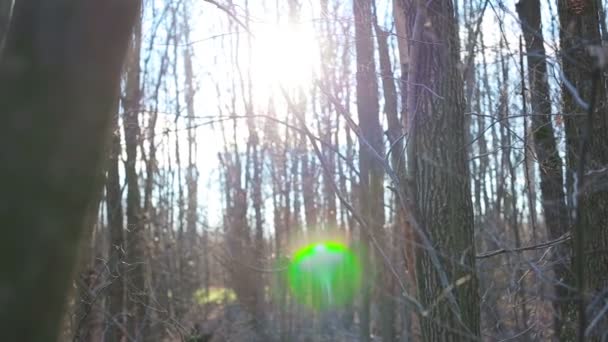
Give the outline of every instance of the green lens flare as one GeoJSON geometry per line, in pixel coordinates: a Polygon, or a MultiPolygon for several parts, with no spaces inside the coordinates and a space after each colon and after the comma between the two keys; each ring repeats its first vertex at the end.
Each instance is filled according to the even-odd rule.
{"type": "Polygon", "coordinates": [[[325,242],[308,245],[296,251],[288,268],[288,283],[292,295],[299,303],[317,310],[323,310],[335,308],[351,303],[359,290],[361,283],[361,265],[358,256],[346,246],[337,242],[325,242]]]}

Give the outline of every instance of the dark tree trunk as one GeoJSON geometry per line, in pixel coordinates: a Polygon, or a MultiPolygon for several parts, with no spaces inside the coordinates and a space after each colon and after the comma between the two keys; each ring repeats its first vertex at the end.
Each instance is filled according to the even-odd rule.
{"type": "Polygon", "coordinates": [[[3,95],[0,103],[3,113],[3,123],[0,127],[0,144],[6,148],[0,154],[0,177],[3,181],[0,202],[0,223],[8,228],[0,242],[0,335],[6,341],[52,341],[56,339],[80,239],[86,230],[86,217],[95,209],[103,183],[103,159],[119,83],[121,68],[132,26],[139,9],[139,1],[106,0],[54,1],[21,0],[17,3],[0,68],[0,91],[3,95]]]}
{"type": "MultiPolygon", "coordinates": [[[[570,212],[577,212],[578,220],[572,216],[573,230],[573,244],[572,271],[575,276],[565,281],[570,285],[578,287],[579,293],[572,293],[567,297],[581,298],[579,294],[583,293],[584,302],[570,301],[562,317],[562,329],[558,336],[563,340],[574,340],[578,331],[579,338],[586,324],[579,313],[576,303],[604,303],[606,298],[605,290],[608,286],[608,242],[608,190],[605,186],[606,176],[592,171],[604,169],[608,163],[608,121],[606,117],[606,78],[595,70],[596,62],[589,52],[589,48],[601,43],[598,1],[574,1],[558,0],[558,7],[560,26],[561,61],[564,78],[562,90],[562,98],[566,137],[566,178],[567,198],[570,212]],[[566,80],[578,93],[579,97],[589,105],[595,91],[595,103],[590,132],[584,133],[586,129],[588,109],[582,108],[567,85],[566,80]],[[584,164],[583,174],[590,173],[587,184],[582,184],[576,172],[584,164]],[[584,139],[588,139],[586,161],[581,165],[581,149],[584,139]],[[593,80],[596,76],[598,81],[594,87],[593,80]]],[[[591,332],[590,340],[598,340],[608,326],[608,322],[604,316],[591,332]]],[[[600,314],[603,304],[598,306],[587,307],[588,322],[600,314]]]]}
{"type": "MultiPolygon", "coordinates": [[[[517,5],[517,11],[520,19],[526,47],[528,76],[530,87],[531,121],[532,134],[540,175],[540,184],[543,208],[548,237],[552,240],[563,236],[568,230],[568,220],[564,189],[563,162],[558,152],[557,143],[551,119],[551,104],[545,56],[544,42],[541,27],[540,0],[521,0],[517,5]]],[[[553,306],[556,313],[554,324],[555,331],[561,331],[561,317],[563,313],[564,304],[567,300],[568,292],[564,286],[557,284],[555,288],[556,300],[553,301],[553,306]]],[[[553,254],[554,265],[553,269],[557,280],[567,279],[567,256],[564,249],[557,245],[553,254]]]]}
{"type": "Polygon", "coordinates": [[[416,223],[433,247],[424,245],[417,255],[417,280],[420,299],[424,307],[430,310],[426,316],[421,315],[421,329],[423,341],[458,341],[479,339],[479,298],[475,262],[473,215],[465,138],[466,134],[463,92],[463,84],[459,69],[459,48],[458,33],[451,0],[440,0],[428,4],[423,1],[417,2],[417,13],[411,31],[411,58],[408,93],[409,121],[407,125],[410,135],[408,163],[412,177],[412,189],[416,223]]]}

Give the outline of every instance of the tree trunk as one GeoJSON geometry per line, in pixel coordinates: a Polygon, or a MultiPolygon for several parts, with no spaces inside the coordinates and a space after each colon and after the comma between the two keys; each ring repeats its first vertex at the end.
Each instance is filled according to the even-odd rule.
{"type": "Polygon", "coordinates": [[[463,84],[459,69],[459,42],[453,7],[451,0],[443,0],[430,3],[417,2],[416,18],[410,31],[411,47],[410,81],[408,89],[409,129],[410,135],[408,163],[412,177],[412,189],[416,223],[426,239],[430,240],[433,250],[420,250],[416,258],[418,289],[421,302],[428,311],[426,315],[421,315],[421,329],[423,341],[459,341],[479,339],[479,298],[475,264],[473,214],[465,140],[466,134],[464,111],[463,84]]]}
{"type": "Polygon", "coordinates": [[[127,272],[125,273],[127,290],[127,309],[128,313],[127,326],[130,337],[136,340],[141,340],[144,332],[147,300],[145,284],[145,239],[138,174],[136,167],[140,134],[139,120],[140,106],[140,71],[139,62],[141,43],[141,22],[136,25],[131,48],[126,66],[126,81],[123,105],[124,113],[124,125],[125,143],[127,158],[125,166],[125,171],[127,187],[127,207],[126,211],[127,221],[126,241],[127,249],[127,272]]]}
{"type": "MultiPolygon", "coordinates": [[[[199,260],[198,231],[199,224],[198,205],[198,184],[199,172],[197,166],[197,152],[195,110],[194,98],[196,93],[195,88],[195,78],[193,68],[193,62],[194,52],[192,46],[187,45],[183,50],[185,100],[187,117],[188,164],[185,177],[187,192],[186,223],[186,231],[187,241],[185,253],[187,265],[187,279],[182,280],[185,292],[180,295],[184,300],[184,304],[189,307],[193,305],[192,297],[194,293],[197,289],[199,281],[194,263],[199,260]]],[[[187,11],[191,10],[189,2],[184,4],[183,25],[183,40],[185,43],[190,41],[190,35],[191,29],[187,11]]]]}
{"type": "MultiPolygon", "coordinates": [[[[388,47],[388,32],[384,31],[377,23],[377,18],[375,18],[375,29],[378,45],[380,59],[379,60],[385,104],[384,109],[388,123],[388,133],[391,150],[391,167],[397,178],[394,182],[396,189],[397,204],[395,207],[396,215],[393,224],[394,240],[406,227],[402,226],[406,221],[404,210],[399,204],[400,196],[403,192],[402,187],[405,182],[406,173],[402,136],[403,132],[398,115],[397,95],[388,47]]],[[[399,294],[395,287],[396,283],[387,265],[382,261],[384,267],[381,267],[380,299],[380,313],[381,335],[383,341],[394,341],[396,337],[396,303],[395,299],[399,294]]],[[[394,257],[396,253],[392,247],[392,240],[389,234],[381,229],[376,236],[380,239],[381,247],[391,256],[391,263],[398,259],[394,257]]]]}
{"type": "Polygon", "coordinates": [[[0,221],[7,229],[0,242],[0,335],[7,341],[56,341],[80,239],[87,229],[85,219],[95,208],[103,183],[102,164],[111,116],[118,91],[121,68],[132,26],[138,12],[140,1],[50,1],[23,0],[17,2],[0,69],[0,90],[3,95],[0,101],[4,119],[0,129],[0,143],[7,148],[0,155],[0,177],[3,181],[0,202],[0,221]]]}
{"type": "MultiPolygon", "coordinates": [[[[608,189],[603,185],[607,177],[601,173],[594,175],[593,171],[605,168],[608,163],[608,121],[606,117],[606,78],[593,68],[596,64],[587,48],[601,43],[598,9],[598,2],[594,1],[583,2],[558,0],[560,27],[561,61],[564,78],[562,90],[563,111],[565,118],[566,144],[566,181],[569,210],[573,213],[579,209],[575,217],[571,218],[573,225],[574,248],[572,262],[572,270],[576,278],[566,279],[567,284],[578,286],[579,293],[572,293],[567,297],[575,297],[600,306],[587,307],[589,322],[597,317],[604,303],[606,298],[605,290],[608,286],[608,255],[604,252],[608,247],[608,189]],[[566,82],[575,88],[580,98],[589,105],[595,92],[595,104],[589,132],[585,133],[589,110],[581,107],[573,95],[566,82]],[[583,184],[576,172],[584,165],[583,173],[590,173],[588,184],[583,184]],[[586,162],[581,162],[582,143],[588,138],[586,162]],[[596,76],[598,81],[594,87],[593,80],[596,76]]],[[[563,325],[559,337],[563,340],[573,340],[577,334],[575,330],[579,329],[579,338],[585,327],[585,320],[579,316],[581,309],[576,307],[576,301],[570,301],[562,317],[563,325]]],[[[608,323],[604,316],[590,333],[590,340],[599,340],[608,323]]]]}
{"type": "MultiPolygon", "coordinates": [[[[382,234],[384,223],[383,179],[384,172],[382,163],[374,155],[383,155],[383,147],[382,130],[379,120],[379,111],[377,81],[375,72],[374,49],[372,30],[373,21],[371,0],[354,0],[354,6],[356,63],[357,67],[356,76],[357,106],[358,117],[361,134],[359,141],[360,151],[360,204],[361,212],[366,224],[361,229],[362,261],[364,272],[371,272],[371,266],[370,255],[366,255],[366,251],[371,251],[370,234],[382,234]]],[[[360,313],[360,335],[361,341],[370,341],[370,295],[372,284],[369,278],[365,278],[362,285],[362,301],[360,313]]],[[[379,258],[380,262],[384,264],[385,260],[379,258]]]]}
{"type": "MultiPolygon", "coordinates": [[[[554,131],[551,118],[551,103],[545,57],[544,43],[541,26],[540,0],[521,0],[516,7],[520,20],[526,46],[528,77],[530,86],[531,122],[532,134],[540,175],[540,184],[543,208],[548,237],[552,240],[563,236],[568,230],[568,220],[564,189],[563,170],[562,172],[563,162],[559,155],[554,131]]],[[[561,319],[568,292],[564,285],[556,284],[553,305],[555,312],[554,328],[556,332],[561,330],[561,319]]],[[[562,281],[567,279],[566,256],[564,248],[556,246],[553,253],[554,264],[553,269],[555,278],[562,281]]]]}

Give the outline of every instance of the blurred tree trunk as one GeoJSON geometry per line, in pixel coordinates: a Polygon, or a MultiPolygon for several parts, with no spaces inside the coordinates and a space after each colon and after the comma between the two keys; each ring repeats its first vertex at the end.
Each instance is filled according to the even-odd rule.
{"type": "Polygon", "coordinates": [[[225,166],[226,180],[226,196],[227,206],[225,218],[227,254],[228,254],[230,283],[235,293],[238,300],[249,313],[255,312],[255,301],[256,289],[252,285],[254,280],[254,276],[250,267],[251,263],[251,239],[247,216],[248,207],[247,204],[247,190],[242,186],[243,174],[242,176],[243,168],[237,143],[233,151],[225,154],[227,158],[223,162],[225,166]]]}
{"type": "Polygon", "coordinates": [[[4,114],[0,132],[0,143],[7,148],[0,155],[0,177],[3,181],[0,202],[0,222],[8,229],[0,242],[0,335],[6,341],[52,341],[56,340],[81,236],[88,229],[86,219],[96,208],[103,182],[102,162],[119,85],[120,73],[132,26],[139,9],[139,1],[95,0],[80,1],[20,0],[16,5],[0,68],[0,90],[3,95],[0,104],[4,114]]]}
{"type": "Polygon", "coordinates": [[[463,83],[459,69],[459,41],[452,0],[440,0],[429,4],[423,1],[416,2],[416,17],[410,30],[411,50],[407,107],[409,111],[407,127],[410,135],[408,163],[412,179],[412,191],[416,222],[432,246],[423,246],[428,249],[420,250],[416,258],[417,268],[418,293],[423,306],[429,311],[427,316],[421,315],[421,329],[423,341],[458,341],[478,339],[480,334],[479,299],[475,262],[474,227],[466,144],[466,132],[464,112],[463,83]]]}
{"type": "Polygon", "coordinates": [[[138,159],[138,148],[141,137],[139,119],[141,94],[140,85],[140,75],[141,23],[139,21],[136,25],[126,66],[126,76],[123,105],[124,111],[124,125],[125,143],[127,158],[125,166],[127,189],[126,213],[127,219],[126,241],[127,249],[127,271],[125,272],[127,293],[127,308],[128,314],[127,321],[128,333],[132,339],[141,340],[144,335],[146,315],[147,297],[145,285],[146,270],[145,247],[146,249],[145,235],[138,175],[136,166],[138,159]]]}
{"type": "MultiPolygon", "coordinates": [[[[190,233],[186,229],[185,219],[186,213],[186,207],[184,189],[184,177],[182,177],[182,156],[180,144],[180,126],[179,124],[182,110],[180,101],[182,89],[176,77],[174,80],[175,84],[174,93],[175,100],[174,104],[176,115],[173,121],[173,151],[175,158],[175,179],[177,183],[174,185],[177,191],[177,199],[176,208],[177,212],[176,223],[178,239],[177,246],[178,280],[179,283],[176,289],[175,298],[175,311],[177,319],[181,320],[188,311],[188,300],[183,297],[191,286],[192,268],[190,264],[190,256],[192,244],[190,233]]],[[[175,74],[178,66],[174,63],[175,74]]]]}
{"type": "MultiPolygon", "coordinates": [[[[568,220],[564,189],[563,170],[562,172],[563,162],[558,152],[557,143],[551,119],[551,103],[545,56],[544,42],[541,27],[540,0],[521,0],[516,7],[520,20],[526,46],[527,58],[528,77],[530,86],[531,120],[532,135],[539,169],[542,203],[548,236],[552,240],[563,236],[568,230],[568,220]]],[[[568,293],[563,285],[555,284],[555,295],[557,299],[553,301],[553,307],[555,311],[554,327],[556,332],[561,330],[561,318],[568,293]]],[[[565,261],[567,257],[563,248],[556,246],[553,253],[555,279],[562,281],[567,279],[567,270],[565,261]]]]}
{"type": "Polygon", "coordinates": [[[194,52],[192,46],[188,44],[191,31],[189,14],[190,2],[184,4],[183,25],[183,40],[186,45],[183,51],[183,55],[185,83],[185,97],[187,118],[188,164],[186,172],[187,203],[186,214],[186,230],[189,243],[186,253],[188,262],[192,264],[189,275],[192,279],[187,282],[186,292],[182,295],[189,306],[193,305],[192,300],[194,292],[196,291],[199,283],[199,278],[195,270],[194,263],[199,260],[198,233],[199,222],[198,207],[198,180],[199,174],[197,166],[197,153],[195,107],[194,98],[196,93],[195,84],[195,78],[193,68],[193,62],[194,52]]]}
{"type": "MultiPolygon", "coordinates": [[[[608,285],[608,240],[608,190],[605,186],[606,177],[604,173],[593,171],[602,170],[608,165],[608,121],[606,117],[606,78],[595,69],[596,62],[588,49],[601,43],[598,1],[585,1],[559,0],[558,7],[560,26],[561,61],[564,78],[562,85],[562,98],[566,137],[566,178],[567,200],[571,212],[577,212],[578,218],[572,216],[573,230],[573,246],[572,269],[574,277],[565,281],[570,285],[577,284],[587,302],[595,305],[587,308],[587,323],[596,318],[600,319],[591,333],[589,340],[597,341],[608,326],[607,317],[600,318],[601,310],[607,297],[605,291],[608,285]],[[595,105],[593,109],[593,120],[587,133],[588,109],[581,107],[577,102],[570,87],[577,91],[579,97],[589,105],[595,94],[595,105]],[[584,165],[583,173],[589,173],[587,184],[582,184],[576,173],[584,165]],[[585,161],[581,161],[582,143],[587,138],[585,161]],[[599,78],[597,84],[592,84],[595,77],[599,78]]],[[[585,329],[581,324],[577,306],[575,300],[567,303],[568,307],[562,315],[562,329],[558,336],[564,340],[574,340],[578,330],[585,329]]],[[[579,298],[580,293],[571,292],[568,297],[579,298]]]]}

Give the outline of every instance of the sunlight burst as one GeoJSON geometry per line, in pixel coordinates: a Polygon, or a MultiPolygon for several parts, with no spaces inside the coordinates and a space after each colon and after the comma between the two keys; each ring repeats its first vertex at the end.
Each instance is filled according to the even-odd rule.
{"type": "Polygon", "coordinates": [[[270,96],[277,94],[281,88],[290,89],[310,86],[319,63],[319,49],[312,24],[303,24],[279,25],[261,25],[256,28],[252,44],[252,60],[251,69],[253,78],[258,90],[256,97],[262,102],[270,96]]]}

